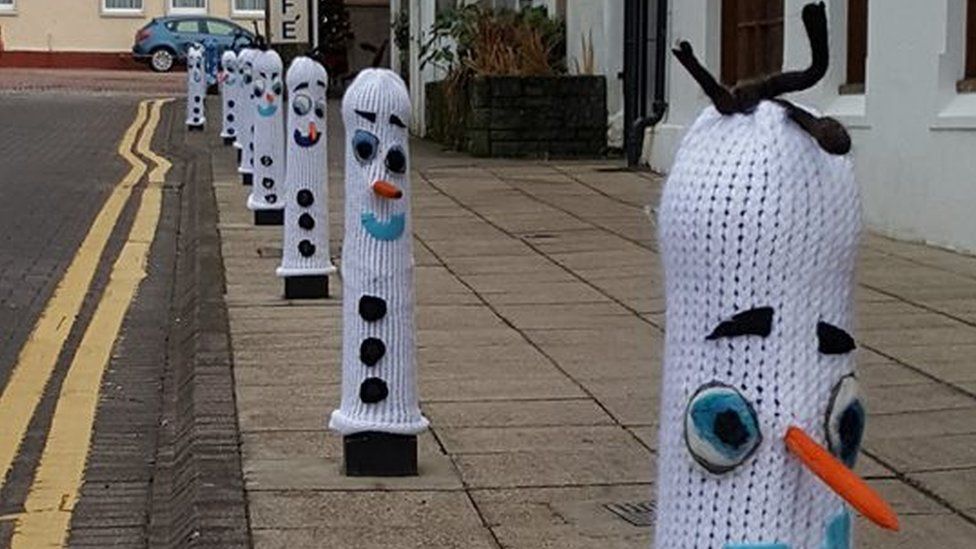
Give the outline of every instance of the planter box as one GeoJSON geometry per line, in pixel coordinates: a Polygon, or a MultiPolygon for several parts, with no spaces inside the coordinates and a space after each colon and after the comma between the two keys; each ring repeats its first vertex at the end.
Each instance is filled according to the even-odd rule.
{"type": "Polygon", "coordinates": [[[604,76],[556,76],[552,77],[476,77],[458,97],[447,98],[442,81],[428,84],[427,125],[431,138],[467,151],[474,156],[509,157],[595,157],[604,154],[606,147],[607,119],[606,102],[606,82],[604,76]],[[451,114],[451,100],[461,101],[456,115],[451,114]]]}

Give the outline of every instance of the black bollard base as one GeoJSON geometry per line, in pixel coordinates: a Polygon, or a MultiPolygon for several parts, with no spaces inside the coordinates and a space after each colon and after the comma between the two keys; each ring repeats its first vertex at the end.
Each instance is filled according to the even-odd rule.
{"type": "Polygon", "coordinates": [[[238,148],[236,150],[236,154],[237,164],[240,166],[242,159],[242,149],[238,148]]]}
{"type": "Polygon", "coordinates": [[[196,131],[200,132],[204,131],[205,127],[202,125],[187,125],[187,130],[193,132],[191,131],[196,131]]]}
{"type": "Polygon", "coordinates": [[[223,142],[225,146],[231,146],[235,143],[236,139],[233,137],[223,137],[223,142]]]}
{"type": "Polygon", "coordinates": [[[241,175],[242,179],[242,185],[246,186],[250,186],[253,185],[253,174],[251,173],[245,173],[241,175]]]}
{"type": "Polygon", "coordinates": [[[418,476],[417,457],[417,437],[413,435],[402,435],[378,432],[363,432],[344,436],[344,475],[355,477],[383,477],[418,476]]]}
{"type": "Polygon", "coordinates": [[[254,221],[255,225],[284,225],[284,209],[279,210],[254,210],[254,221]]]}
{"type": "Polygon", "coordinates": [[[291,276],[285,277],[285,299],[320,299],[329,297],[329,279],[327,275],[303,275],[301,276],[291,276]]]}

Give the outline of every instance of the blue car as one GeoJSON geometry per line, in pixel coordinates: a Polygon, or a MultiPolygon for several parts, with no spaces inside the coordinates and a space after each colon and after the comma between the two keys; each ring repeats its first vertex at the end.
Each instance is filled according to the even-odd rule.
{"type": "Polygon", "coordinates": [[[137,60],[148,61],[151,68],[157,72],[166,72],[171,70],[176,63],[185,63],[187,47],[193,43],[204,43],[212,41],[220,53],[228,49],[238,49],[251,45],[255,42],[255,35],[237,24],[223,19],[203,16],[156,17],[136,33],[133,53],[137,60]]]}

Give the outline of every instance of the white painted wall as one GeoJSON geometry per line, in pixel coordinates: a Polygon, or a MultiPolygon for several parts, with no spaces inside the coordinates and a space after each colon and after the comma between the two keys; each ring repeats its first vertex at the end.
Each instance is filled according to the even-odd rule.
{"type": "MultiPolygon", "coordinates": [[[[832,66],[821,84],[793,98],[817,108],[845,123],[852,135],[858,181],[863,191],[866,217],[871,228],[897,238],[920,241],[968,252],[976,251],[976,93],[957,94],[954,83],[962,77],[965,0],[886,0],[872,3],[869,18],[866,94],[840,96],[837,91],[846,73],[846,0],[826,0],[829,14],[832,66]]],[[[673,57],[669,59],[667,80],[669,111],[661,124],[648,130],[645,142],[645,158],[653,168],[667,172],[685,128],[707,103],[706,97],[673,57]]],[[[688,39],[715,75],[719,72],[719,0],[684,0],[672,3],[669,25],[670,43],[688,39]]],[[[800,16],[804,0],[786,0],[784,67],[805,67],[809,62],[809,48],[800,16]]]]}
{"type": "Polygon", "coordinates": [[[595,74],[605,75],[607,82],[607,110],[612,115],[623,108],[623,83],[619,76],[623,68],[624,14],[624,2],[620,0],[567,0],[566,6],[567,62],[570,73],[576,73],[575,66],[583,64],[582,37],[589,37],[591,32],[595,58],[595,74]]]}

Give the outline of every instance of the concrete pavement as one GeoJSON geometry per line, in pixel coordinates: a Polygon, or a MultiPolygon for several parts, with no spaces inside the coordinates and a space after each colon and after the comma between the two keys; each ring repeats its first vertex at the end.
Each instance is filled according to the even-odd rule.
{"type": "MultiPolygon", "coordinates": [[[[280,227],[253,227],[230,149],[217,150],[212,165],[221,239],[248,512],[254,547],[632,548],[649,546],[652,530],[626,522],[607,505],[644,503],[652,498],[658,382],[664,329],[662,276],[653,227],[644,207],[657,202],[662,182],[656,175],[616,170],[617,162],[554,163],[477,160],[439,152],[425,143],[414,144],[413,193],[420,395],[433,429],[420,440],[421,476],[408,479],[351,479],[340,476],[341,437],[325,429],[329,412],[338,405],[341,343],[341,295],[320,302],[288,302],[282,299],[282,282],[273,275],[280,255],[280,227]]],[[[863,245],[858,300],[861,377],[870,413],[860,470],[902,516],[903,532],[891,535],[861,521],[857,530],[860,547],[973,547],[976,537],[976,259],[869,234],[863,245]]],[[[342,130],[333,111],[330,137],[333,255],[338,258],[342,232],[342,130]]]]}

